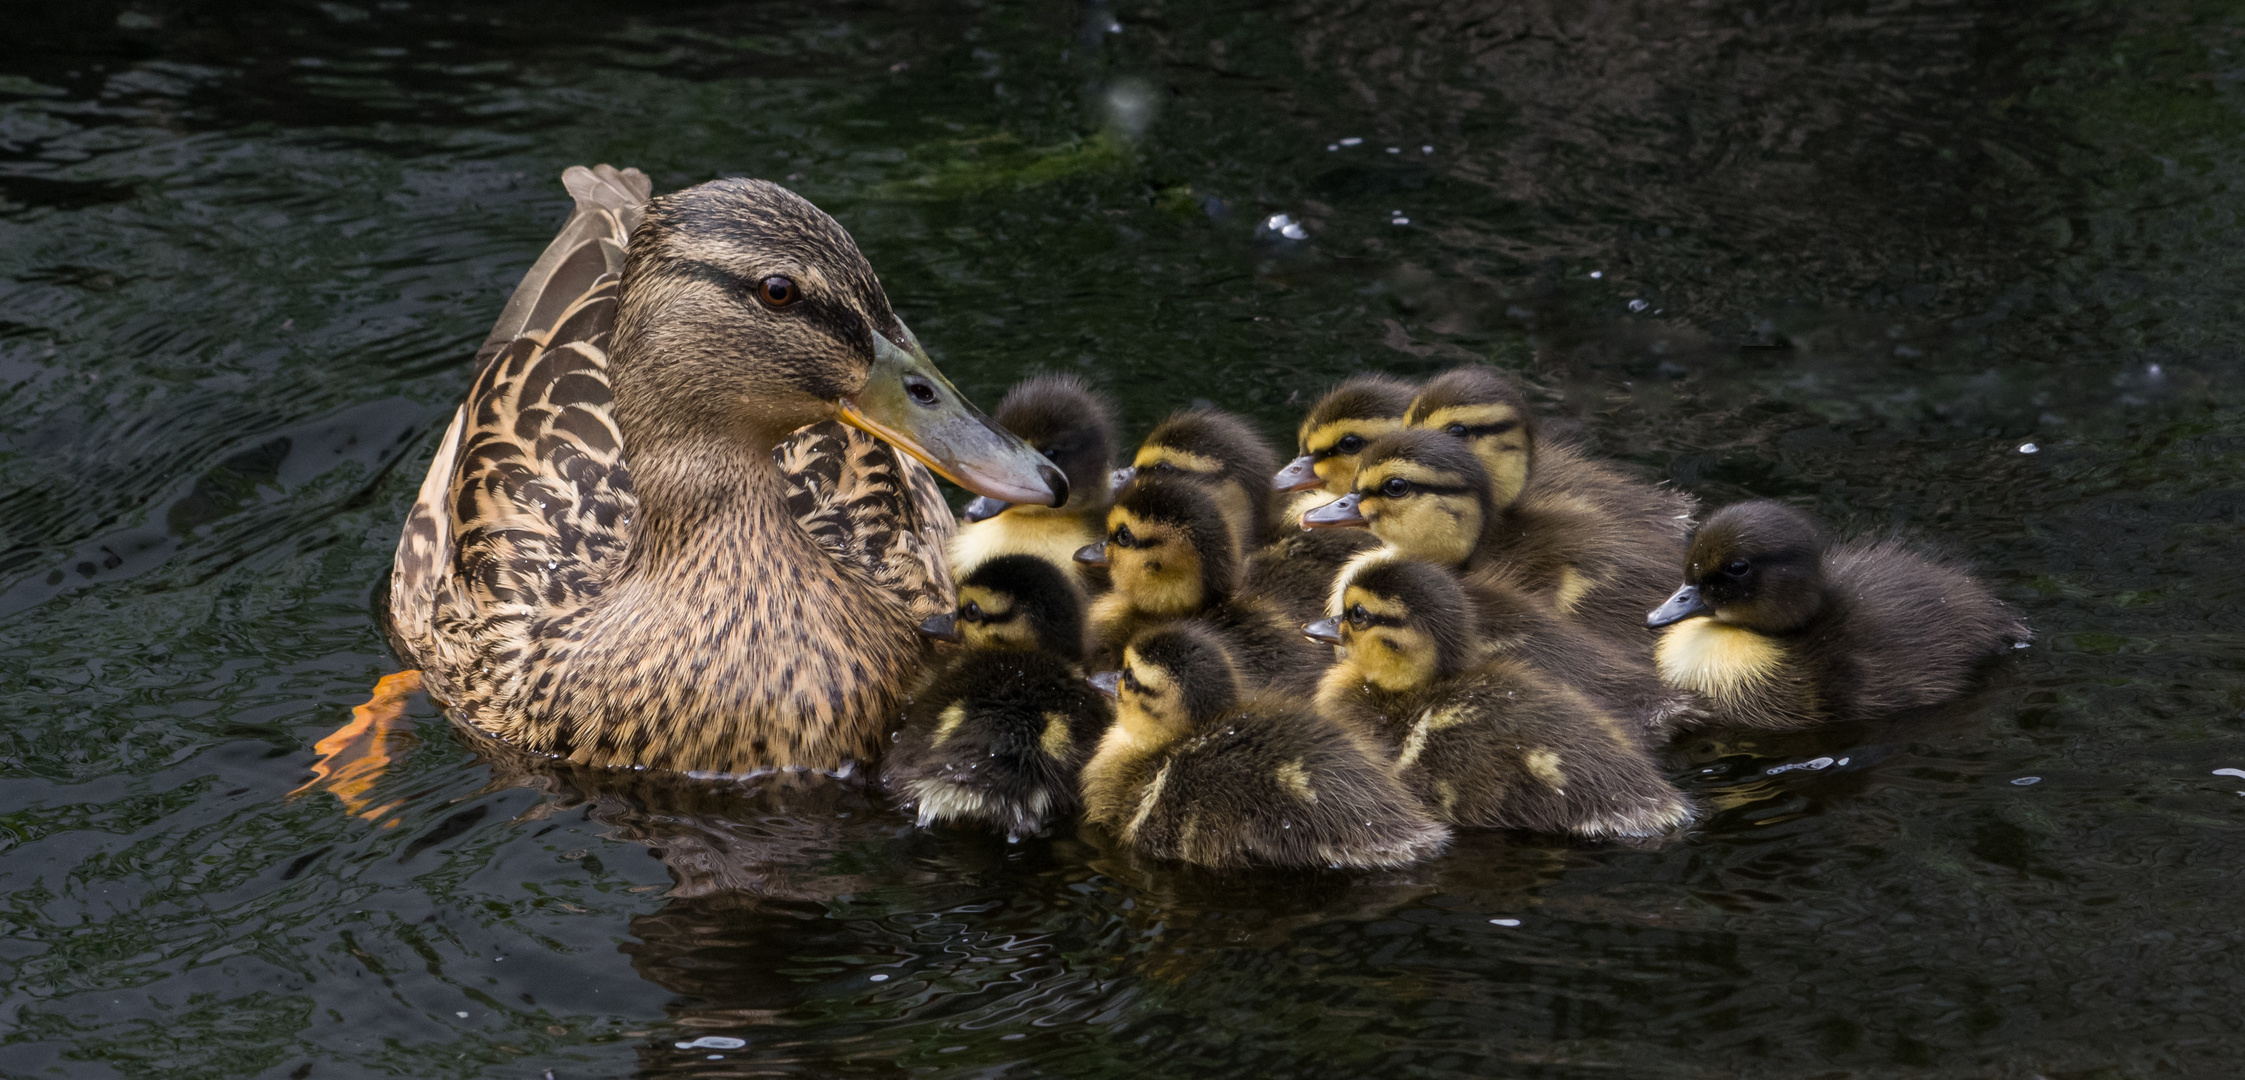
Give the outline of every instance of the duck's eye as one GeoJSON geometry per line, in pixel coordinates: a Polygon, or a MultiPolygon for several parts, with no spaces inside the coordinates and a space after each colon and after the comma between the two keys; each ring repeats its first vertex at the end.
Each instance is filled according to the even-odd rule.
{"type": "Polygon", "coordinates": [[[1745,560],[1734,560],[1723,566],[1723,573],[1735,577],[1746,575],[1750,568],[1750,564],[1745,560]]]}
{"type": "Polygon", "coordinates": [[[1130,527],[1126,525],[1117,529],[1111,540],[1113,544],[1120,547],[1128,548],[1136,545],[1136,539],[1130,527]]]}
{"type": "Polygon", "coordinates": [[[978,622],[982,620],[984,614],[978,602],[970,601],[961,609],[961,617],[967,622],[978,622]]]}
{"type": "Polygon", "coordinates": [[[1452,423],[1445,428],[1445,433],[1454,437],[1465,437],[1468,433],[1468,429],[1466,425],[1462,423],[1452,423]]]}
{"type": "Polygon", "coordinates": [[[1345,436],[1335,444],[1334,449],[1338,452],[1344,454],[1355,454],[1361,451],[1365,444],[1365,440],[1357,435],[1351,434],[1345,436]]]}
{"type": "Polygon", "coordinates": [[[1387,497],[1396,498],[1408,495],[1412,489],[1411,481],[1398,477],[1387,479],[1381,486],[1380,491],[1387,497]]]}
{"type": "Polygon", "coordinates": [[[759,299],[768,307],[776,309],[792,305],[801,299],[801,290],[791,278],[779,274],[763,279],[758,288],[759,299]]]}
{"type": "Polygon", "coordinates": [[[1361,629],[1370,621],[1370,614],[1364,606],[1360,604],[1352,607],[1348,613],[1348,620],[1352,627],[1361,629]]]}
{"type": "Polygon", "coordinates": [[[933,405],[937,399],[937,394],[931,383],[918,379],[910,379],[906,381],[906,392],[919,404],[924,406],[933,405]]]}

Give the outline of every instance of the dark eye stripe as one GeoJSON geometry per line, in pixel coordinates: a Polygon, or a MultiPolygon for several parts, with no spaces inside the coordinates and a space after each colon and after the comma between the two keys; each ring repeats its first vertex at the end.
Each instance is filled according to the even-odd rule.
{"type": "Polygon", "coordinates": [[[1407,480],[1411,485],[1411,490],[1404,496],[1388,496],[1377,488],[1364,492],[1366,497],[1380,497],[1393,498],[1419,494],[1449,495],[1470,493],[1473,489],[1466,485],[1438,485],[1412,480],[1407,480]]]}
{"type": "Polygon", "coordinates": [[[1504,433],[1518,428],[1521,423],[1517,420],[1496,423],[1465,426],[1461,437],[1474,438],[1504,433]]]}

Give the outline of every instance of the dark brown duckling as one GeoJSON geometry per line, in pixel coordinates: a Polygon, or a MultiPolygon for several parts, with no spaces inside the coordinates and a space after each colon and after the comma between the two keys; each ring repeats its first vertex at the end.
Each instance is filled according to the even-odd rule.
{"type": "Polygon", "coordinates": [[[1126,486],[1109,512],[1107,538],[1078,552],[1077,559],[1109,569],[1114,590],[1093,605],[1093,665],[1108,668],[1119,662],[1124,645],[1143,631],[1179,620],[1195,619],[1223,637],[1250,686],[1306,694],[1313,689],[1330,658],[1299,636],[1297,621],[1279,606],[1243,588],[1241,554],[1226,514],[1205,486],[1171,477],[1143,476],[1126,486]]]}
{"type": "Polygon", "coordinates": [[[1341,613],[1305,628],[1306,635],[1339,647],[1340,658],[1321,686],[1318,703],[1327,716],[1380,733],[1393,751],[1393,772],[1441,819],[1456,825],[1521,829],[1591,838],[1652,836],[1672,831],[1693,819],[1689,803],[1662,775],[1638,729],[1535,666],[1477,642],[1471,630],[1479,618],[1465,588],[1446,570],[1415,560],[1392,557],[1364,561],[1339,587],[1341,613]]]}
{"type": "Polygon", "coordinates": [[[1285,699],[1241,695],[1236,670],[1222,637],[1203,627],[1177,623],[1141,634],[1124,649],[1120,669],[1092,677],[1095,684],[1116,698],[1117,716],[1082,775],[1085,816],[1140,854],[1221,869],[1258,865],[1292,867],[1394,867],[1432,855],[1449,835],[1386,770],[1380,748],[1365,734],[1285,699]]]}
{"type": "Polygon", "coordinates": [[[953,574],[963,576],[991,557],[1017,553],[1036,555],[1063,567],[1071,567],[1075,550],[1099,539],[1111,491],[1105,480],[1112,468],[1118,442],[1112,403],[1073,374],[1046,374],[1026,379],[1009,390],[995,411],[994,421],[1041,453],[1069,479],[1069,497],[1061,507],[1007,502],[983,496],[969,501],[962,515],[964,523],[950,540],[949,553],[953,574]]]}
{"type": "Polygon", "coordinates": [[[1665,629],[1655,650],[1664,680],[1703,697],[1714,720],[1767,729],[1791,729],[1936,704],[1961,694],[1979,663],[2030,637],[2030,631],[1989,590],[1962,569],[1928,559],[1893,539],[1829,544],[1810,516],[1780,503],[1755,500],[1724,507],[1697,530],[1685,562],[1684,586],[1645,619],[1648,626],[1665,629]]]}
{"type": "Polygon", "coordinates": [[[1007,833],[1009,840],[1038,833],[1078,812],[1078,774],[1113,717],[1108,701],[1087,685],[1079,661],[1085,639],[1085,604],[1069,573],[1038,556],[1015,554],[989,558],[961,581],[957,610],[933,616],[921,625],[923,635],[967,646],[913,698],[881,768],[883,785],[916,814],[921,827],[940,822],[980,823],[1007,833]]]}
{"type": "Polygon", "coordinates": [[[1565,520],[1580,551],[1575,566],[1598,571],[1557,597],[1563,612],[1580,613],[1610,631],[1624,635],[1634,626],[1647,598],[1657,596],[1669,567],[1682,553],[1697,504],[1688,494],[1633,478],[1540,428],[1517,381],[1491,367],[1455,368],[1429,382],[1408,410],[1407,425],[1460,439],[1472,448],[1489,478],[1493,505],[1505,511],[1520,507],[1523,519],[1565,520]]]}

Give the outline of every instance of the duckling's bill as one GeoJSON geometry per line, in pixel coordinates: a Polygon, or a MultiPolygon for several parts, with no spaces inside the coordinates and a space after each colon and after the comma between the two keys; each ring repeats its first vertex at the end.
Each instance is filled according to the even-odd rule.
{"type": "Polygon", "coordinates": [[[1118,670],[1110,670],[1096,673],[1088,676],[1086,681],[1095,689],[1111,699],[1119,699],[1122,672],[1118,670]]]}
{"type": "Polygon", "coordinates": [[[1646,624],[1649,628],[1659,629],[1700,615],[1713,615],[1714,608],[1705,602],[1697,586],[1687,584],[1683,586],[1665,602],[1647,615],[1646,624]]]}
{"type": "Polygon", "coordinates": [[[1315,470],[1316,459],[1314,455],[1304,454],[1293,459],[1273,477],[1272,487],[1275,492],[1286,493],[1305,491],[1323,486],[1326,481],[1315,470]]]}
{"type": "Polygon", "coordinates": [[[1362,498],[1359,493],[1353,492],[1331,503],[1303,512],[1299,524],[1308,529],[1323,528],[1361,527],[1369,523],[1359,510],[1362,498]]]}
{"type": "Polygon", "coordinates": [[[1006,503],[1035,503],[1058,507],[1067,501],[1068,482],[1059,469],[1020,438],[1000,428],[964,398],[933,364],[907,330],[903,347],[879,333],[873,333],[875,360],[865,388],[836,402],[836,418],[902,450],[944,478],[979,495],[1006,503]]]}
{"type": "Polygon", "coordinates": [[[963,640],[957,626],[957,617],[955,611],[944,611],[931,616],[921,622],[917,629],[920,635],[935,640],[953,643],[957,643],[963,640]]]}
{"type": "Polygon", "coordinates": [[[1301,626],[1301,632],[1310,640],[1329,645],[1340,646],[1344,644],[1339,628],[1341,620],[1341,616],[1333,616],[1301,626]]]}

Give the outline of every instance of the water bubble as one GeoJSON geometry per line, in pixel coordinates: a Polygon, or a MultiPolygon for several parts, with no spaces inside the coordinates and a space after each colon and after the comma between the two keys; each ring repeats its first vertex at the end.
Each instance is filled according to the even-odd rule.
{"type": "Polygon", "coordinates": [[[1360,137],[1345,137],[1338,140],[1338,145],[1346,147],[1354,147],[1362,144],[1364,140],[1360,137]]]}
{"type": "Polygon", "coordinates": [[[1158,107],[1158,96],[1151,85],[1136,79],[1120,79],[1110,86],[1104,95],[1103,103],[1110,124],[1126,137],[1135,138],[1144,132],[1153,119],[1158,107]]]}
{"type": "Polygon", "coordinates": [[[2160,378],[2163,374],[2163,370],[2162,365],[2155,363],[2150,363],[2147,368],[2147,375],[2153,378],[2160,378]]]}
{"type": "Polygon", "coordinates": [[[1338,143],[1329,143],[1325,149],[1329,152],[1335,152],[1340,148],[1338,143]]]}
{"type": "Polygon", "coordinates": [[[887,974],[875,974],[869,977],[871,982],[882,982],[886,981],[891,977],[887,974]]]}
{"type": "Polygon", "coordinates": [[[1390,154],[1401,154],[1401,147],[1386,147],[1386,152],[1390,154]]]}
{"type": "Polygon", "coordinates": [[[1107,32],[1112,33],[1120,33],[1124,27],[1118,22],[1111,22],[1107,28],[1107,32]]]}
{"type": "Polygon", "coordinates": [[[2040,451],[2038,445],[2032,442],[2022,443],[2018,448],[2018,452],[2022,454],[2034,454],[2040,451]]]}
{"type": "Polygon", "coordinates": [[[1588,277],[1594,280],[1603,278],[1603,270],[1594,270],[1589,273],[1588,277]]]}
{"type": "Polygon", "coordinates": [[[2245,779],[2245,769],[2231,768],[2215,769],[2212,774],[2218,776],[2230,776],[2245,779]]]}
{"type": "Polygon", "coordinates": [[[1402,226],[1408,226],[1411,222],[1411,218],[1399,215],[1391,218],[1391,225],[1402,226]]]}
{"type": "Polygon", "coordinates": [[[678,1049],[738,1049],[747,1046],[746,1040],[734,1037],[712,1035],[700,1037],[690,1041],[683,1041],[675,1044],[678,1049]]]}
{"type": "Polygon", "coordinates": [[[470,1016],[469,1012],[465,1011],[456,1011],[455,1013],[456,1017],[464,1019],[470,1016]]]}
{"type": "Polygon", "coordinates": [[[1633,312],[1643,312],[1650,306],[1648,302],[1642,299],[1632,299],[1627,305],[1629,310],[1633,312]]]}
{"type": "Polygon", "coordinates": [[[1488,920],[1490,924],[1495,925],[1509,927],[1516,927],[1521,925],[1521,920],[1512,918],[1497,918],[1488,920]]]}
{"type": "Polygon", "coordinates": [[[2040,782],[2042,778],[2038,776],[2025,776],[2011,780],[2010,783],[2015,786],[2030,786],[2040,782]]]}
{"type": "Polygon", "coordinates": [[[1420,146],[1421,152],[1426,155],[1431,155],[1434,151],[1434,147],[1430,144],[1420,146]]]}
{"type": "Polygon", "coordinates": [[[1764,774],[1773,776],[1787,772],[1800,770],[1819,771],[1833,766],[1837,762],[1831,757],[1821,756],[1804,762],[1780,764],[1766,769],[1764,774]]]}

